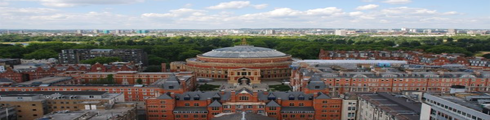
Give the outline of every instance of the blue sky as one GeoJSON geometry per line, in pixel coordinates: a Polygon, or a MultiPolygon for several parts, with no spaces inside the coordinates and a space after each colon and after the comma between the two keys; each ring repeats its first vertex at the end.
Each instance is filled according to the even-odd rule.
{"type": "Polygon", "coordinates": [[[427,28],[490,29],[490,0],[484,0],[355,0],[242,0],[235,1],[223,0],[0,0],[0,29],[222,29],[245,28],[399,28],[403,27],[414,28],[427,28]]]}

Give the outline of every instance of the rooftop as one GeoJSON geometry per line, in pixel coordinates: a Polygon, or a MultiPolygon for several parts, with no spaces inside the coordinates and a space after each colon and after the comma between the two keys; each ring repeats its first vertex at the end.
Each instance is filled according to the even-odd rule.
{"type": "Polygon", "coordinates": [[[212,50],[201,55],[201,56],[206,57],[228,58],[259,58],[278,57],[282,57],[287,56],[286,54],[273,49],[260,47],[256,47],[247,45],[240,45],[238,46],[221,48],[212,50]]]}
{"type": "MultiPolygon", "coordinates": [[[[212,120],[241,120],[242,116],[243,118],[243,113],[233,113],[229,114],[223,114],[211,119],[212,120]]],[[[277,119],[273,118],[257,114],[253,113],[245,113],[245,115],[244,115],[246,120],[275,120],[277,119]]]]}
{"type": "Polygon", "coordinates": [[[38,79],[37,79],[24,82],[20,83],[17,84],[24,85],[30,85],[37,84],[35,85],[46,84],[50,84],[59,82],[63,81],[70,80],[73,78],[71,77],[46,77],[38,79]]]}
{"type": "Polygon", "coordinates": [[[416,120],[420,119],[421,103],[419,102],[412,101],[386,93],[382,92],[384,93],[360,93],[359,96],[361,98],[368,101],[369,103],[373,104],[378,108],[400,119],[416,120]]]}

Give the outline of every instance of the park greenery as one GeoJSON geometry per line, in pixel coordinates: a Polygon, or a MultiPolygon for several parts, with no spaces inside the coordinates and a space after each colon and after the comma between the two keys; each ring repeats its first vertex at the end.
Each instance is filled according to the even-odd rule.
{"type": "Polygon", "coordinates": [[[212,91],[219,90],[217,89],[221,86],[217,85],[207,84],[201,84],[203,85],[199,85],[198,88],[200,91],[212,91]]]}
{"type": "MultiPolygon", "coordinates": [[[[246,38],[248,44],[261,47],[273,48],[297,58],[308,59],[317,59],[318,55],[320,49],[329,50],[422,50],[429,53],[462,53],[468,56],[472,56],[481,51],[490,51],[490,36],[479,36],[425,37],[381,37],[359,36],[337,36],[333,35],[317,36],[232,36],[210,37],[183,37],[185,36],[171,37],[141,36],[99,36],[95,37],[81,36],[37,36],[19,35],[15,34],[13,35],[4,35],[0,36],[0,42],[5,43],[0,45],[0,58],[25,58],[34,59],[57,58],[58,53],[65,49],[142,49],[148,53],[149,64],[157,66],[164,62],[169,63],[173,61],[183,61],[187,58],[195,57],[197,55],[217,48],[234,46],[241,43],[242,38],[246,38]],[[28,45],[17,44],[11,45],[6,43],[13,43],[28,43],[28,45]]],[[[158,70],[156,66],[154,70],[158,70]]],[[[94,63],[93,61],[88,63],[94,63]]]]}
{"type": "Polygon", "coordinates": [[[291,90],[290,86],[282,84],[278,85],[269,85],[270,91],[290,91],[291,90]]]}

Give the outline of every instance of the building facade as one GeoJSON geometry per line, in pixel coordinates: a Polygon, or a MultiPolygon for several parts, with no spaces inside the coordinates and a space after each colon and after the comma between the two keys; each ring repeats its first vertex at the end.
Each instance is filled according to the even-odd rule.
{"type": "Polygon", "coordinates": [[[490,96],[487,94],[477,93],[463,92],[458,93],[426,93],[423,95],[424,101],[422,105],[422,114],[420,119],[435,120],[485,120],[490,118],[490,108],[488,102],[490,100],[490,96]]]}
{"type": "Polygon", "coordinates": [[[122,62],[126,62],[141,63],[144,65],[148,65],[147,53],[145,52],[141,49],[64,49],[59,55],[59,62],[62,64],[80,64],[82,60],[92,59],[98,57],[116,57],[121,58],[122,62]]]}
{"type": "Polygon", "coordinates": [[[208,120],[224,114],[236,113],[240,113],[244,112],[262,115],[282,120],[294,120],[298,119],[305,120],[340,120],[342,100],[343,99],[333,98],[321,93],[313,94],[305,94],[301,92],[275,92],[253,91],[245,88],[237,91],[219,92],[186,92],[182,94],[167,93],[155,98],[146,99],[147,117],[150,120],[172,119],[179,120],[208,120]]]}
{"type": "MultiPolygon", "coordinates": [[[[328,93],[332,95],[337,95],[349,92],[400,92],[404,90],[412,90],[428,92],[449,92],[451,85],[459,85],[466,86],[466,91],[490,91],[490,73],[485,71],[480,71],[462,67],[440,66],[426,66],[396,65],[380,61],[379,63],[367,64],[357,63],[353,64],[348,62],[340,64],[335,64],[311,63],[298,61],[300,62],[291,65],[292,69],[292,72],[290,84],[294,91],[316,92],[320,91],[328,93]],[[311,82],[318,83],[317,81],[321,81],[326,85],[316,84],[310,84],[311,82]],[[316,87],[320,88],[324,87],[328,89],[315,89],[316,87]]],[[[339,60],[342,61],[351,61],[349,60],[339,60]]]]}
{"type": "Polygon", "coordinates": [[[290,72],[289,66],[292,61],[291,55],[288,55],[273,49],[251,46],[246,44],[245,40],[243,40],[242,45],[216,49],[199,55],[195,58],[188,58],[185,63],[182,62],[171,64],[171,71],[184,70],[179,68],[183,68],[182,64],[185,64],[185,68],[186,70],[195,72],[196,77],[209,78],[217,80],[228,80],[229,83],[238,84],[241,79],[245,79],[253,83],[259,83],[253,81],[260,81],[255,77],[259,77],[262,80],[284,80],[289,78],[290,72]],[[241,68],[241,73],[230,72],[232,70],[236,70],[241,68]],[[243,72],[247,73],[246,76],[239,75],[243,72]],[[261,72],[256,72],[257,69],[261,72]]]}

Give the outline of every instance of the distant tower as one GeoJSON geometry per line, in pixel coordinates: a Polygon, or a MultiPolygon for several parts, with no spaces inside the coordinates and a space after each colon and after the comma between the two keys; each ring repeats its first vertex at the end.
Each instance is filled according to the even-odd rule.
{"type": "Polygon", "coordinates": [[[111,32],[108,30],[103,30],[104,35],[105,34],[109,34],[111,32]]]}
{"type": "Polygon", "coordinates": [[[343,30],[335,30],[335,35],[341,36],[345,36],[347,33],[347,31],[343,30]]]}
{"type": "Polygon", "coordinates": [[[115,30],[115,34],[121,34],[121,30],[115,30]]]}
{"type": "Polygon", "coordinates": [[[247,45],[246,40],[245,38],[242,38],[242,42],[241,45],[247,45]]]}
{"type": "Polygon", "coordinates": [[[7,34],[10,34],[10,30],[7,30],[7,34]]]}
{"type": "Polygon", "coordinates": [[[76,33],[78,34],[82,34],[84,32],[81,30],[77,30],[76,33]]]}
{"type": "Polygon", "coordinates": [[[446,34],[451,35],[455,35],[456,33],[456,29],[448,29],[446,34]]]}
{"type": "Polygon", "coordinates": [[[93,32],[94,33],[96,34],[100,32],[96,29],[94,29],[93,32]]]}
{"type": "Polygon", "coordinates": [[[405,27],[403,27],[402,26],[401,31],[407,31],[409,29],[405,27]]]}
{"type": "Polygon", "coordinates": [[[275,30],[267,30],[266,29],[265,34],[269,35],[276,34],[275,30]]]}

